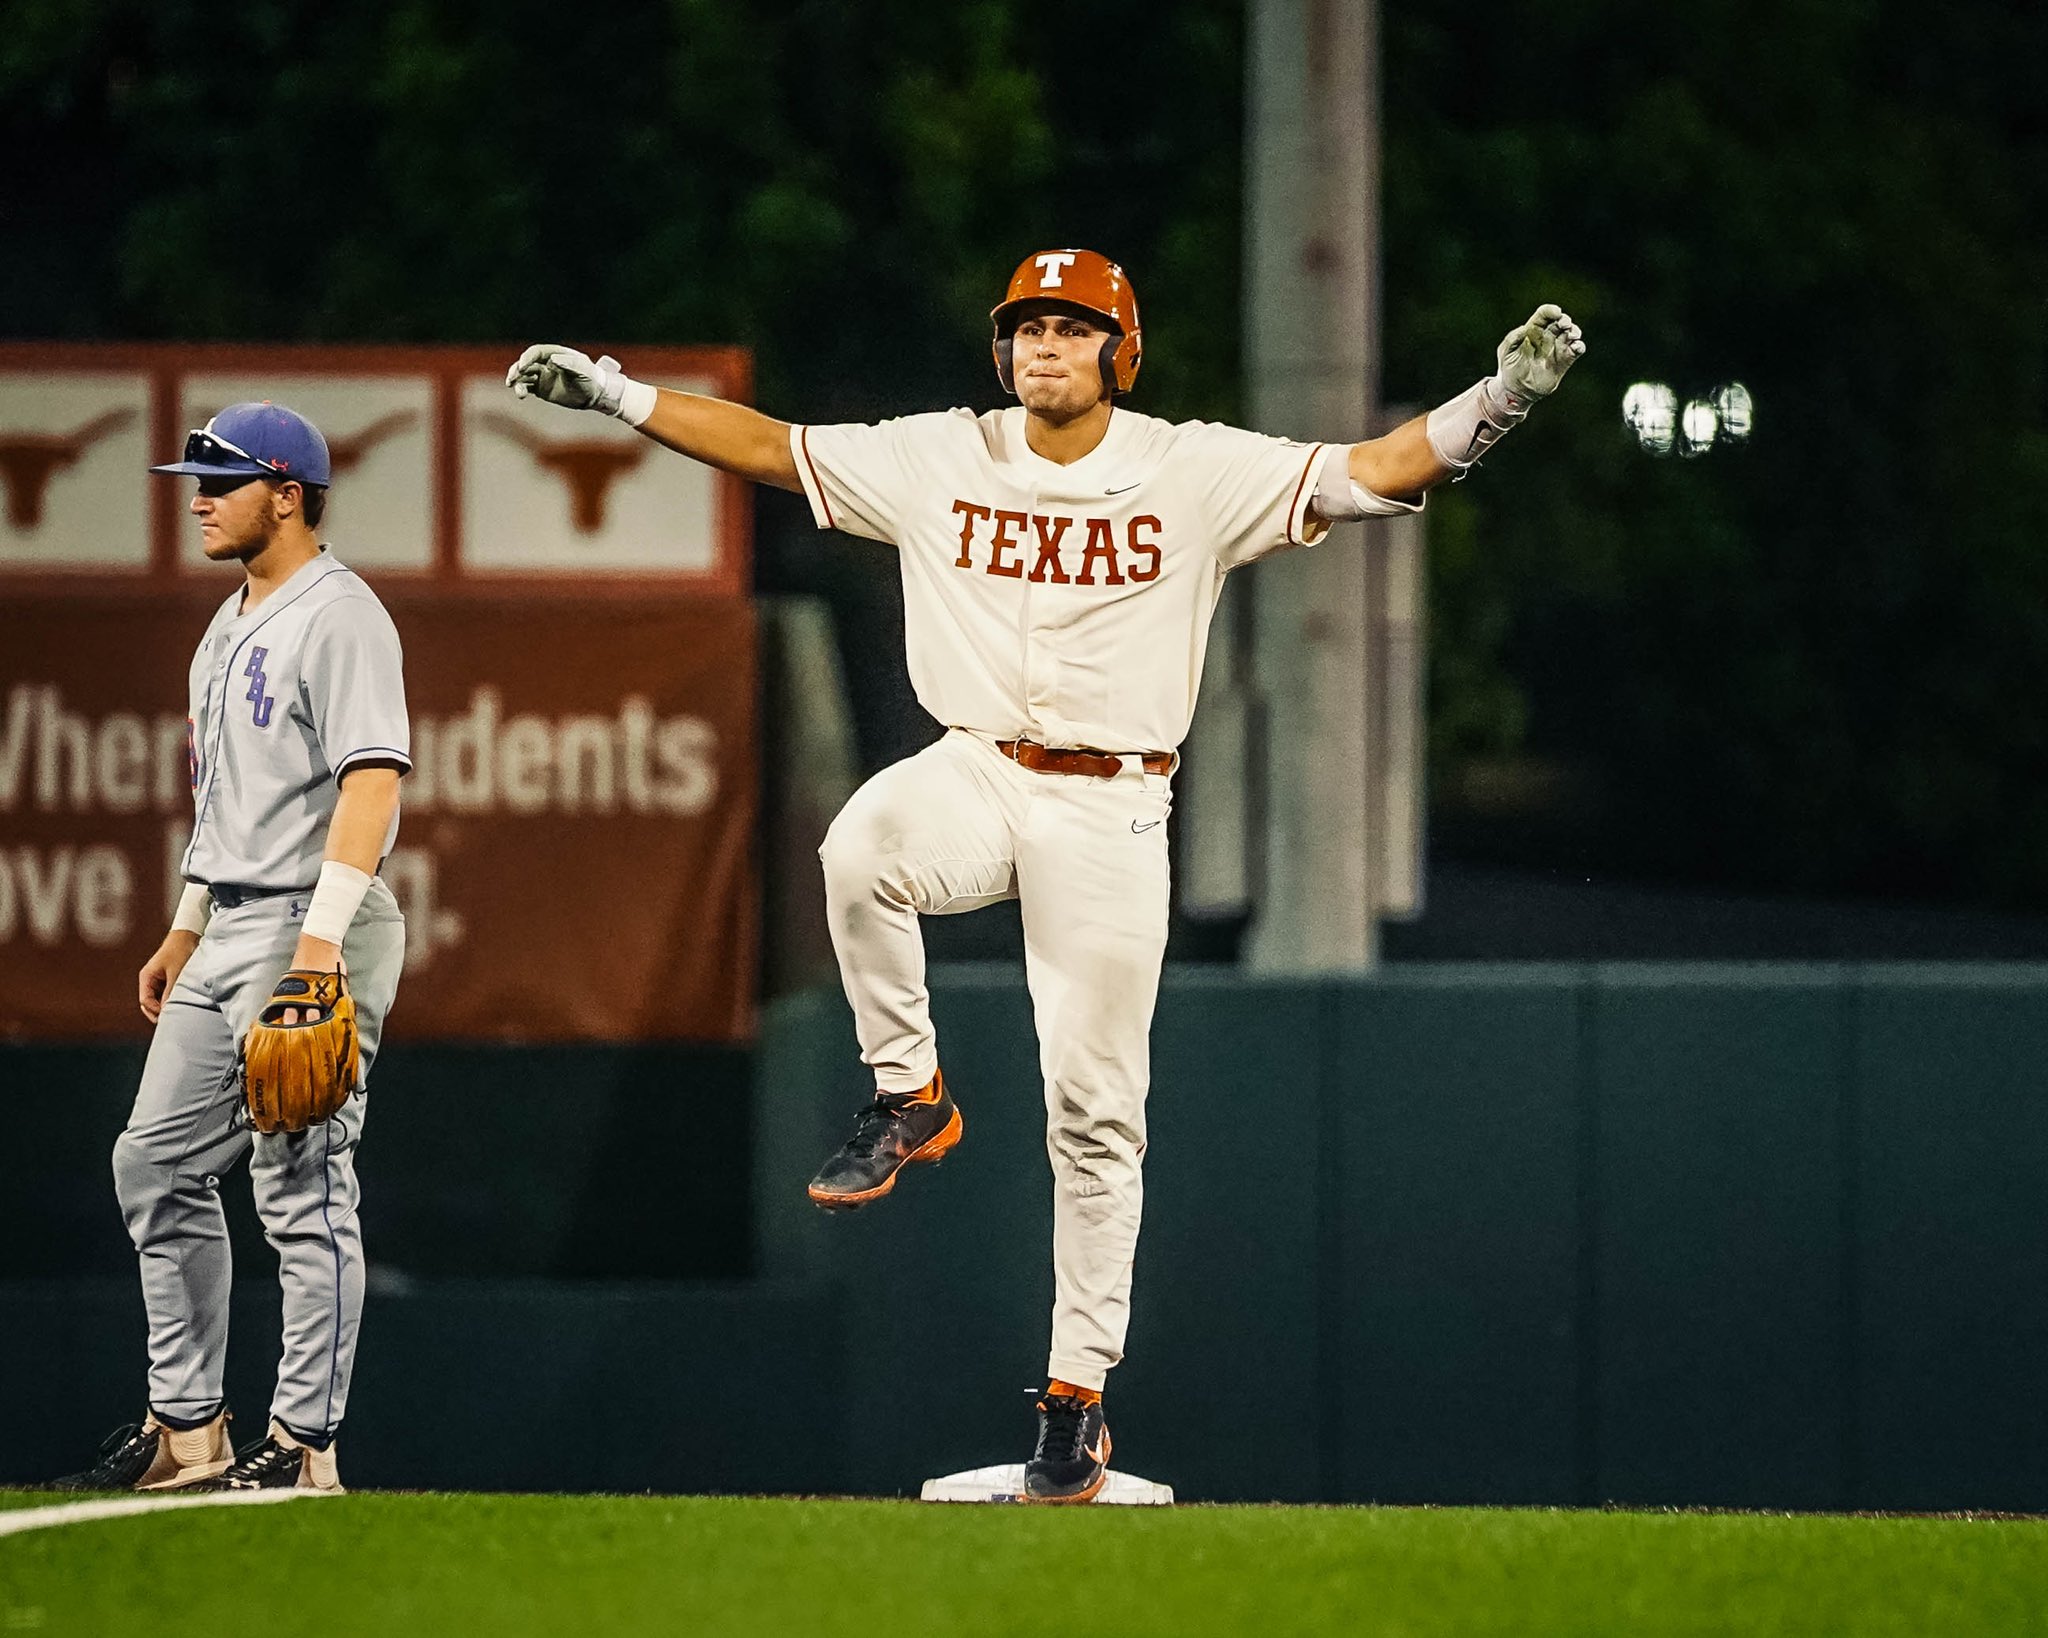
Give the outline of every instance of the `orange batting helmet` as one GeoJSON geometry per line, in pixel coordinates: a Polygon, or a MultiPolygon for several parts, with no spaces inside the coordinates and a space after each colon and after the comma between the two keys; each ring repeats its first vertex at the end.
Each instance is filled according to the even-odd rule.
{"type": "Polygon", "coordinates": [[[1100,365],[1104,382],[1113,393],[1129,393],[1137,377],[1142,359],[1142,340],[1137,299],[1124,269],[1095,251],[1071,248],[1042,252],[1026,258],[1012,275],[1005,300],[992,310],[994,361],[1004,390],[1015,393],[1012,357],[1018,310],[1026,303],[1056,300],[1081,309],[1106,321],[1115,333],[1102,346],[1100,365]]]}

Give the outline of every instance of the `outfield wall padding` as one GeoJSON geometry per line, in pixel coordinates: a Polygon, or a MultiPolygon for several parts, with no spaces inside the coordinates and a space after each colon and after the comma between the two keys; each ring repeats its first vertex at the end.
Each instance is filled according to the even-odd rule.
{"type": "MultiPolygon", "coordinates": [[[[1169,972],[1158,1003],[1147,1190],[1128,1360],[1111,1382],[1120,1463],[1202,1499],[2048,1511],[2048,967],[1579,965],[1394,967],[1352,983],[1267,983],[1209,970],[1169,972]]],[[[1021,976],[1005,967],[936,968],[930,979],[944,1062],[967,1119],[961,1148],[859,1214],[818,1213],[803,1186],[869,1094],[843,997],[820,989],[772,1006],[754,1059],[673,1049],[395,1051],[380,1069],[362,1167],[373,1283],[347,1448],[364,1485],[910,1493],[925,1476],[1026,1454],[1051,1302],[1050,1195],[1036,1046],[1021,976]]],[[[123,1049],[0,1049],[17,1183],[0,1211],[0,1389],[33,1431],[0,1453],[0,1483],[82,1462],[98,1432],[141,1411],[142,1315],[105,1165],[140,1060],[123,1049]]],[[[232,1386],[245,1433],[260,1423],[277,1334],[274,1260],[240,1203],[232,1386]]]]}
{"type": "MultiPolygon", "coordinates": [[[[2048,967],[1544,964],[1391,968],[1354,982],[1288,984],[1169,972],[1155,1029],[1146,1208],[1128,1360],[1113,1380],[1120,1446],[1136,1469],[1214,1499],[2048,1510],[2048,967]]],[[[1018,1439],[1002,1390],[1041,1369],[1048,1293],[1048,1202],[1035,1048],[1019,974],[977,967],[933,974],[942,1060],[966,1112],[967,1139],[938,1174],[908,1177],[897,1197],[843,1221],[812,1212],[800,1185],[842,1131],[864,1088],[843,1000],[829,993],[794,998],[769,1014],[761,1065],[757,1196],[763,1268],[847,1291],[855,1394],[916,1382],[919,1413],[900,1437],[853,1437],[848,1477],[860,1488],[890,1489],[906,1442],[923,1466],[963,1465],[1018,1439]]]]}
{"type": "MultiPolygon", "coordinates": [[[[372,1265],[408,1278],[740,1278],[752,1272],[748,1150],[753,1052],[707,1045],[481,1047],[411,1044],[398,1027],[373,1071],[358,1167],[366,1250],[372,1265]]],[[[0,1279],[132,1275],[135,1260],[114,1198],[110,1153],[133,1103],[145,1049],[120,1045],[29,1046],[0,1044],[0,1107],[12,1176],[0,1196],[0,1279]]],[[[241,1167],[223,1189],[237,1261],[272,1267],[241,1167]]]]}
{"type": "MultiPolygon", "coordinates": [[[[457,1280],[372,1290],[366,1298],[360,1355],[339,1450],[345,1484],[373,1488],[579,1491],[792,1492],[836,1489],[844,1403],[825,1387],[844,1375],[834,1291],[788,1283],[566,1282],[457,1280]]],[[[18,1408],[13,1435],[0,1450],[0,1486],[33,1483],[92,1465],[101,1435],[142,1415],[145,1325],[134,1280],[0,1281],[0,1401],[18,1408]]],[[[237,1284],[231,1312],[227,1393],[238,1446],[262,1437],[266,1423],[281,1329],[275,1281],[237,1284]]]]}

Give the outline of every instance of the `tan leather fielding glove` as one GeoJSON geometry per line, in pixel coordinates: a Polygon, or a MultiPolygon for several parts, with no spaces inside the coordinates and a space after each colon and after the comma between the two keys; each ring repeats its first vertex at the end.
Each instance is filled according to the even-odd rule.
{"type": "Polygon", "coordinates": [[[356,1088],[359,1060],[355,1005],[341,973],[294,969],[283,975],[246,1035],[241,1051],[241,1068],[251,1125],[261,1133],[303,1131],[332,1117],[356,1088]],[[282,1022],[287,1013],[296,1010],[298,1022],[282,1022]]]}

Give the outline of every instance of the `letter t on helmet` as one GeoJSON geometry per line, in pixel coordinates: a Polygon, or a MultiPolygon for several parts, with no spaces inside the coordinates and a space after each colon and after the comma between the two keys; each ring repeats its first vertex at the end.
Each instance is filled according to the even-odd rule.
{"type": "Polygon", "coordinates": [[[1003,390],[1014,394],[1013,350],[1020,309],[1028,303],[1052,300],[1102,319],[1114,332],[1104,343],[1100,362],[1102,376],[1114,394],[1128,393],[1136,381],[1142,358],[1142,337],[1136,295],[1122,267],[1098,253],[1087,249],[1068,248],[1037,253],[1020,263],[1010,280],[1005,299],[992,310],[994,361],[1003,390]]]}

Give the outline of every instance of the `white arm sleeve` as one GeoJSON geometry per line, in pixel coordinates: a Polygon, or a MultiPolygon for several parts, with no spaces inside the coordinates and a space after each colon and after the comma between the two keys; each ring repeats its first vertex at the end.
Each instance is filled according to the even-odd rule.
{"type": "Polygon", "coordinates": [[[1526,417],[1529,406],[1506,391],[1497,376],[1487,378],[1431,411],[1426,423],[1426,436],[1442,463],[1462,474],[1475,464],[1497,440],[1526,417]]]}
{"type": "Polygon", "coordinates": [[[1421,511],[1422,502],[1404,502],[1381,496],[1356,482],[1351,476],[1349,468],[1350,445],[1335,445],[1330,447],[1322,463],[1314,496],[1314,510],[1328,522],[1353,521],[1373,516],[1388,516],[1421,511]]]}

